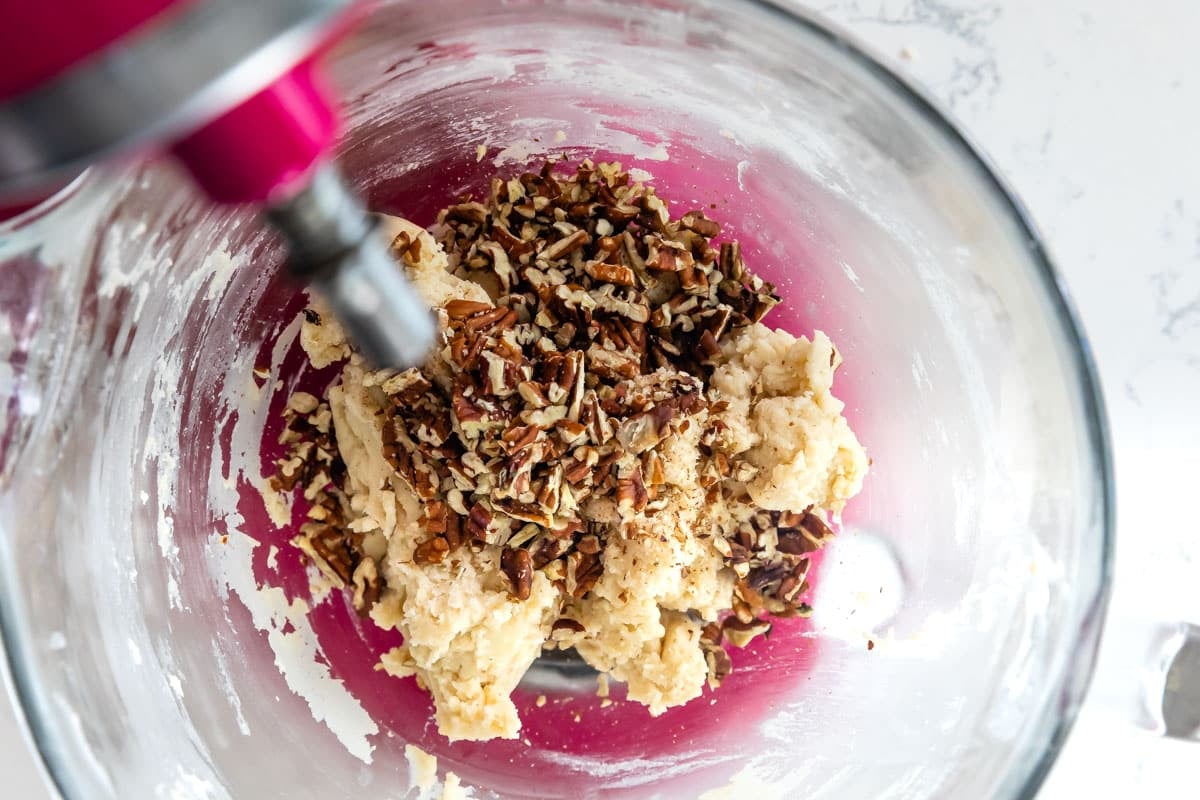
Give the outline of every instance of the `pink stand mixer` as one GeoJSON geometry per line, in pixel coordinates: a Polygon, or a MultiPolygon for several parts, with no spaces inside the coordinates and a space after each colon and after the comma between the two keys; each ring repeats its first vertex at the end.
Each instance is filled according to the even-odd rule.
{"type": "Polygon", "coordinates": [[[290,271],[323,296],[374,364],[403,367],[421,360],[433,338],[430,316],[395,270],[370,218],[327,162],[337,131],[337,115],[315,60],[361,16],[362,6],[341,0],[269,0],[247,3],[236,0],[53,0],[46,3],[13,3],[0,34],[3,67],[0,71],[0,221],[38,205],[95,160],[130,151],[163,147],[184,165],[201,188],[218,203],[259,205],[290,247],[290,271]]]}

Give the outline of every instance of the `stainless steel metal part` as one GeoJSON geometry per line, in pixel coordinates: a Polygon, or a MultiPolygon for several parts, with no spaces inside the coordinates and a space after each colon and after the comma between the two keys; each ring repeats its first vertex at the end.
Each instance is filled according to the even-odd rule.
{"type": "Polygon", "coordinates": [[[310,284],[332,310],[366,359],[377,367],[406,368],[422,363],[434,342],[435,328],[432,315],[397,267],[377,229],[377,223],[346,188],[333,168],[327,165],[316,172],[310,185],[296,196],[267,210],[266,217],[286,239],[290,250],[289,269],[298,278],[310,284]]]}
{"type": "Polygon", "coordinates": [[[581,693],[594,693],[600,673],[588,664],[573,649],[568,651],[556,650],[543,651],[530,667],[521,680],[520,685],[525,690],[568,694],[581,693]]]}
{"type": "Polygon", "coordinates": [[[1185,624],[1178,626],[1175,634],[1165,642],[1165,668],[1161,685],[1161,701],[1162,728],[1165,735],[1175,738],[1200,741],[1200,626],[1185,624]]]}
{"type": "Polygon", "coordinates": [[[171,138],[194,129],[265,88],[308,55],[327,33],[331,21],[348,6],[348,0],[201,0],[121,41],[120,46],[103,51],[44,86],[0,103],[0,194],[15,193],[72,177],[94,161],[112,153],[171,138]]]}

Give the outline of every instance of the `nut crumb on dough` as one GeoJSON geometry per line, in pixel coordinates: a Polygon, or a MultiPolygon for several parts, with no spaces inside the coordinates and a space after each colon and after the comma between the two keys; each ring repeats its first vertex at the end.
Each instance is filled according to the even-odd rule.
{"type": "Polygon", "coordinates": [[[834,535],[829,523],[860,488],[869,463],[831,390],[840,355],[824,333],[799,338],[760,323],[780,297],[745,267],[736,241],[719,242],[720,225],[696,210],[672,220],[667,204],[616,165],[585,162],[571,175],[560,175],[548,163],[540,173],[493,181],[489,197],[448,207],[429,232],[394,216],[382,220],[397,261],[440,321],[444,348],[419,371],[372,371],[354,352],[337,322],[314,306],[305,312],[299,341],[315,367],[342,362],[341,380],[322,397],[298,392],[288,399],[282,442],[289,448],[270,483],[279,492],[301,492],[309,511],[296,542],[331,584],[348,589],[359,613],[403,634],[403,644],[384,654],[378,667],[397,677],[412,676],[433,695],[438,729],[450,739],[517,738],[521,723],[510,695],[542,649],[573,649],[601,674],[597,693],[607,708],[609,678],[624,682],[627,697],[658,715],[718,685],[731,669],[727,650],[771,634],[771,617],[807,616],[808,558],[834,535]]]}

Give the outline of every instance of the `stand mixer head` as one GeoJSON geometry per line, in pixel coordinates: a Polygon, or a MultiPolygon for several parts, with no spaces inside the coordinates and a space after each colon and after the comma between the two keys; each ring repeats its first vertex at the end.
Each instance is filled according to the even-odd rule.
{"type": "Polygon", "coordinates": [[[95,160],[138,149],[164,148],[182,163],[198,184],[215,202],[258,205],[289,246],[291,274],[311,285],[334,311],[370,361],[380,367],[407,367],[422,360],[435,335],[431,317],[396,270],[364,209],[342,184],[329,162],[337,131],[337,116],[315,60],[362,15],[363,5],[345,0],[265,0],[248,4],[237,0],[52,0],[46,3],[15,5],[0,36],[0,52],[6,53],[0,76],[0,220],[38,205],[95,160]]]}

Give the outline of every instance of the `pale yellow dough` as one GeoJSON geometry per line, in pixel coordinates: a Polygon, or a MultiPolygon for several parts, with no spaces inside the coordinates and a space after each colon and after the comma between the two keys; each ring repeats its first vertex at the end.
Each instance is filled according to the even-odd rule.
{"type": "MultiPolygon", "coordinates": [[[[422,537],[419,500],[383,460],[381,435],[382,385],[391,375],[371,372],[353,356],[329,397],[339,449],[347,467],[355,530],[380,533],[388,542],[383,567],[388,589],[371,614],[376,624],[401,631],[405,644],[384,655],[380,667],[397,676],[414,675],[435,699],[437,728],[450,739],[516,738],[522,725],[510,695],[549,638],[553,621],[566,613],[586,627],[570,642],[590,665],[627,684],[629,698],[645,704],[656,715],[699,696],[708,676],[697,619],[712,620],[729,607],[734,578],[706,533],[729,521],[727,509],[706,504],[697,479],[699,424],[668,442],[662,454],[670,488],[668,508],[625,537],[612,537],[604,553],[604,574],[587,598],[565,604],[549,578],[536,572],[528,601],[512,600],[499,567],[499,547],[459,548],[440,565],[416,566],[411,556],[422,537]]],[[[836,357],[829,339],[819,332],[812,342],[758,325],[740,331],[725,347],[726,360],[710,382],[713,397],[731,402],[722,418],[729,429],[719,446],[744,462],[746,487],[757,503],[771,509],[802,510],[813,504],[837,512],[860,487],[868,460],[841,414],[842,404],[829,393],[836,357]]],[[[404,220],[385,218],[386,234],[422,240],[418,262],[405,262],[407,273],[431,309],[457,297],[491,303],[485,289],[447,273],[445,256],[431,235],[404,220]]],[[[341,328],[324,313],[318,323],[303,322],[300,341],[315,366],[325,366],[350,352],[341,328]]]]}

